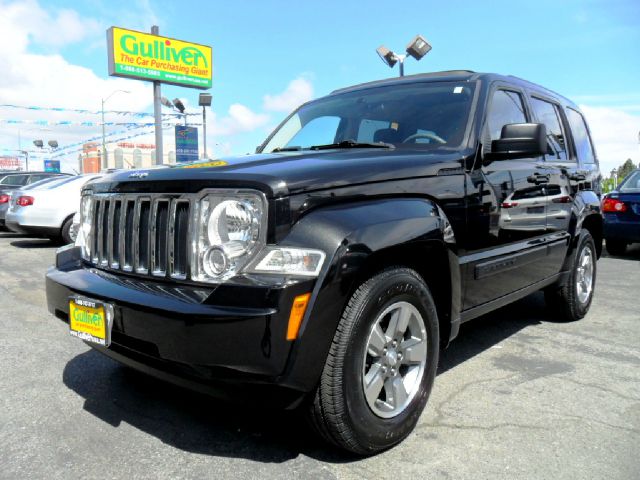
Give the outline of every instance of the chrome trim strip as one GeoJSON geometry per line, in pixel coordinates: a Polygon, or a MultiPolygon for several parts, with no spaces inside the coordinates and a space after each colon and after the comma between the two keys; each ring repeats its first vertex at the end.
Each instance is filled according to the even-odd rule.
{"type": "MultiPolygon", "coordinates": [[[[170,198],[164,198],[160,197],[153,200],[153,206],[151,210],[151,219],[150,223],[151,229],[151,236],[149,240],[151,243],[151,274],[156,277],[167,277],[166,263],[167,259],[165,257],[165,269],[162,270],[159,259],[159,255],[164,255],[168,252],[163,252],[159,251],[158,235],[162,235],[162,232],[158,232],[158,208],[162,202],[167,204],[167,215],[168,213],[172,202],[170,198]]],[[[168,233],[166,231],[165,234],[168,242],[168,233]]],[[[167,250],[169,246],[167,242],[167,250]]]]}
{"type": "Polygon", "coordinates": [[[173,198],[169,205],[166,246],[167,244],[167,271],[173,279],[175,266],[175,261],[174,257],[175,253],[175,226],[177,205],[179,201],[173,198]]]}
{"type": "Polygon", "coordinates": [[[120,219],[119,230],[119,243],[118,248],[119,268],[125,271],[131,271],[131,267],[126,265],[126,229],[127,219],[126,212],[127,214],[128,205],[130,200],[125,196],[120,197],[121,203],[120,219]]]}
{"type": "Polygon", "coordinates": [[[115,216],[116,204],[120,201],[119,197],[115,196],[111,198],[110,204],[108,222],[108,235],[107,244],[108,242],[107,254],[108,264],[110,268],[114,269],[118,269],[119,265],[118,258],[114,251],[117,246],[114,245],[115,216]]]}
{"type": "MultiPolygon", "coordinates": [[[[134,226],[133,224],[134,232],[134,267],[136,273],[144,274],[148,274],[148,265],[140,266],[140,249],[139,238],[140,226],[141,210],[142,202],[150,201],[150,197],[141,197],[136,198],[136,204],[134,210],[134,226]]],[[[142,246],[148,251],[149,246],[147,242],[147,246],[142,246]]]]}
{"type": "Polygon", "coordinates": [[[96,232],[98,237],[97,258],[98,262],[97,263],[101,266],[106,266],[107,264],[105,260],[104,249],[104,235],[102,231],[104,227],[104,215],[105,205],[107,201],[106,199],[100,201],[100,209],[98,219],[96,232]]]}
{"type": "Polygon", "coordinates": [[[184,271],[175,272],[175,260],[176,250],[175,246],[177,238],[176,234],[186,235],[185,241],[189,243],[190,237],[190,220],[188,215],[187,220],[187,232],[177,232],[176,227],[176,222],[177,218],[176,213],[179,204],[187,204],[191,209],[191,201],[188,199],[176,198],[178,199],[172,199],[170,206],[167,243],[168,251],[167,259],[169,276],[174,279],[179,279],[183,280],[187,278],[189,259],[189,248],[187,245],[187,250],[183,265],[184,271]]]}

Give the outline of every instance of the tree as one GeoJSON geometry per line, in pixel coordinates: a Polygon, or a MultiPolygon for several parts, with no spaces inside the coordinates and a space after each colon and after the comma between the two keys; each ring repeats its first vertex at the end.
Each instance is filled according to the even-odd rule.
{"type": "Polygon", "coordinates": [[[617,173],[618,181],[620,182],[636,168],[635,164],[633,162],[629,157],[624,163],[624,164],[617,169],[617,173]]]}

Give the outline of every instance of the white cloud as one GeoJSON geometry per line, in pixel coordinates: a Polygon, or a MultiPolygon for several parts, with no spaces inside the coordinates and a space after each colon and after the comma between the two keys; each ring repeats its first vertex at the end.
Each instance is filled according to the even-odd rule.
{"type": "Polygon", "coordinates": [[[15,49],[23,51],[30,41],[44,47],[58,47],[79,41],[101,30],[97,21],[89,18],[81,18],[76,11],[69,9],[61,9],[52,14],[43,9],[35,0],[28,0],[12,3],[0,2],[0,35],[6,39],[11,39],[10,45],[15,49]]]}
{"type": "Polygon", "coordinates": [[[581,105],[581,109],[585,115],[591,131],[600,162],[601,170],[606,177],[612,169],[621,165],[626,159],[630,158],[637,164],[640,160],[639,134],[640,130],[640,116],[630,114],[622,109],[609,107],[581,105]]]}
{"type": "Polygon", "coordinates": [[[212,135],[223,136],[229,136],[239,133],[252,131],[268,123],[270,119],[269,115],[254,112],[246,106],[238,103],[229,106],[227,117],[219,118],[215,115],[211,123],[211,131],[212,135]]]}
{"type": "MultiPolygon", "coordinates": [[[[143,82],[112,78],[106,79],[99,77],[90,69],[70,63],[54,51],[62,46],[84,42],[105,30],[98,28],[98,22],[90,18],[82,18],[76,11],[65,9],[51,13],[45,10],[34,0],[7,2],[0,1],[0,44],[12,46],[3,50],[0,59],[0,104],[8,104],[28,106],[77,108],[98,111],[101,107],[101,100],[115,90],[128,90],[131,95],[119,94],[113,96],[105,107],[109,110],[146,111],[151,103],[152,97],[150,85],[143,82]],[[46,53],[32,53],[33,46],[46,53]]],[[[76,122],[87,121],[100,122],[100,116],[40,110],[34,111],[2,108],[0,112],[0,117],[31,122],[10,125],[0,122],[0,145],[4,148],[30,148],[33,138],[56,139],[61,147],[101,134],[101,127],[42,127],[34,126],[33,122],[41,120],[51,121],[62,120],[76,122]]],[[[107,115],[105,121],[130,121],[134,119],[118,116],[107,115]]],[[[67,168],[75,165],[75,152],[66,162],[67,168]]],[[[107,127],[107,132],[125,129],[121,127],[107,127]]]]}
{"type": "MultiPolygon", "coordinates": [[[[87,48],[98,45],[97,55],[104,55],[104,24],[112,13],[98,5],[93,13],[99,20],[82,16],[75,10],[51,7],[35,0],[0,0],[0,43],[12,46],[4,50],[0,58],[0,104],[77,109],[100,111],[102,100],[116,90],[128,90],[130,95],[120,93],[111,97],[106,105],[106,110],[150,111],[152,103],[151,83],[112,77],[102,78],[91,69],[68,61],[60,52],[64,46],[87,48]]],[[[232,104],[224,115],[209,112],[209,139],[216,150],[225,154],[246,150],[248,145],[254,145],[263,130],[274,122],[269,112],[289,111],[313,97],[313,87],[306,74],[293,80],[282,93],[264,96],[262,105],[257,109],[238,103],[232,104]]],[[[101,140],[100,115],[40,110],[22,110],[3,107],[0,111],[0,119],[9,119],[28,122],[10,124],[0,121],[0,154],[10,154],[13,149],[31,149],[33,156],[45,156],[31,145],[34,139],[56,139],[61,147],[92,139],[101,140]],[[48,121],[95,122],[94,126],[67,126],[37,125],[40,120],[48,121]]],[[[145,132],[144,137],[137,137],[136,141],[154,143],[153,128],[137,128],[128,133],[110,137],[110,133],[125,130],[126,126],[106,126],[107,141],[119,139],[138,132],[145,132]]],[[[132,0],[131,11],[122,14],[157,23],[148,0],[132,0]]],[[[110,122],[150,122],[151,118],[139,118],[106,113],[105,121],[110,122]]],[[[78,152],[70,148],[63,159],[63,167],[68,171],[76,166],[78,152]]],[[[173,149],[172,127],[164,130],[165,152],[173,149]]],[[[198,108],[189,108],[188,102],[184,100],[187,111],[200,112],[198,108]]]]}
{"type": "Polygon", "coordinates": [[[298,77],[290,82],[286,89],[282,93],[274,95],[265,95],[263,99],[264,109],[268,111],[286,112],[290,112],[302,104],[313,98],[313,87],[310,81],[303,77],[298,77]]]}

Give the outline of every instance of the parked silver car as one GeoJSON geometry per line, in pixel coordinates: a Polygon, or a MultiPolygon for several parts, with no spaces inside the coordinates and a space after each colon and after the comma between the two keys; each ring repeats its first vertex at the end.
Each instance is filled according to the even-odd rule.
{"type": "Polygon", "coordinates": [[[92,174],[80,176],[67,177],[41,185],[29,190],[19,190],[14,192],[5,219],[6,226],[13,231],[19,233],[40,235],[54,239],[61,239],[65,243],[71,243],[73,240],[70,234],[73,217],[79,206],[81,190],[85,184],[92,180],[99,178],[101,175],[92,174]]]}
{"type": "MultiPolygon", "coordinates": [[[[10,202],[14,192],[19,191],[0,188],[0,229],[6,229],[5,224],[5,217],[10,205],[10,202]]],[[[68,178],[67,176],[59,175],[49,176],[34,183],[24,186],[19,190],[31,190],[40,186],[54,181],[58,181],[62,178],[68,178]]]]}

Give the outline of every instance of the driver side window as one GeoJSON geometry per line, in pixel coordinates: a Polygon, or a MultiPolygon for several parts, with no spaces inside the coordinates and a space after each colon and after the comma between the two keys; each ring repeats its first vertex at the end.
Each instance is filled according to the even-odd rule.
{"type": "Polygon", "coordinates": [[[496,140],[500,138],[503,125],[518,123],[526,123],[527,119],[521,94],[514,91],[506,90],[496,90],[493,94],[488,114],[487,123],[491,140],[496,140]]]}

